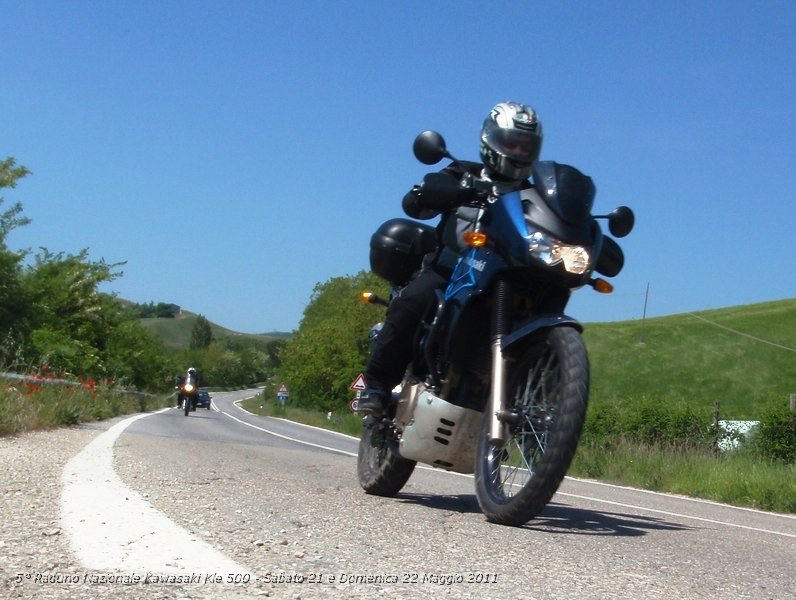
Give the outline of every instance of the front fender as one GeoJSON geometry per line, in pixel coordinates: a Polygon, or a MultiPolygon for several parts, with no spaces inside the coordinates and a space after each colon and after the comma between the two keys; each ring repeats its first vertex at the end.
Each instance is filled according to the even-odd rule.
{"type": "Polygon", "coordinates": [[[504,352],[515,343],[542,329],[564,326],[573,327],[582,333],[583,327],[576,319],[560,313],[553,313],[549,314],[542,314],[535,317],[523,324],[503,338],[501,342],[501,348],[504,352]]]}

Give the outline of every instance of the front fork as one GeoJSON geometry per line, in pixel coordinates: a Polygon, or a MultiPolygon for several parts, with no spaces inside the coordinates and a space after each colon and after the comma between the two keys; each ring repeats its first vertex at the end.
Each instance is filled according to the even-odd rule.
{"type": "Polygon", "coordinates": [[[489,442],[496,446],[503,446],[508,436],[506,420],[508,416],[506,408],[505,387],[506,370],[504,357],[502,351],[502,341],[504,336],[509,331],[511,307],[510,303],[511,295],[509,285],[505,280],[499,280],[496,285],[494,293],[492,331],[492,362],[490,395],[487,409],[489,417],[489,442]]]}

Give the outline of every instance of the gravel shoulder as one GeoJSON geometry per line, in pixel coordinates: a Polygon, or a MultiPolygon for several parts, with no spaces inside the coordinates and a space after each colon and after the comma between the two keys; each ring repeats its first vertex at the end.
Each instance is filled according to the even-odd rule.
{"type": "Polygon", "coordinates": [[[0,463],[5,466],[0,471],[0,516],[0,598],[83,600],[97,598],[122,599],[137,597],[175,599],[245,598],[257,593],[231,585],[219,589],[213,585],[143,583],[146,574],[139,574],[142,582],[137,584],[124,584],[125,573],[99,573],[85,569],[72,554],[67,537],[61,527],[59,513],[62,474],[65,464],[103,431],[119,420],[47,431],[31,432],[11,437],[0,437],[0,463]]]}
{"type": "Polygon", "coordinates": [[[0,462],[5,466],[0,472],[0,494],[2,498],[2,529],[0,535],[0,566],[3,575],[2,588],[4,597],[17,598],[34,598],[43,594],[54,598],[65,597],[87,598],[92,596],[88,594],[81,595],[81,586],[74,587],[62,585],[45,585],[35,581],[37,577],[45,578],[59,574],[74,574],[82,571],[70,555],[68,541],[62,534],[59,521],[60,479],[64,464],[98,434],[98,429],[76,428],[27,433],[12,437],[0,437],[0,462]]]}

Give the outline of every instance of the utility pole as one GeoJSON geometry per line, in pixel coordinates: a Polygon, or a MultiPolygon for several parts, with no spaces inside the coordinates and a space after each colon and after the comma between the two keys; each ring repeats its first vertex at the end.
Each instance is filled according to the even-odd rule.
{"type": "Polygon", "coordinates": [[[642,320],[641,327],[640,338],[639,345],[645,345],[644,334],[644,328],[646,316],[648,300],[649,292],[649,282],[647,282],[643,310],[642,320]]]}

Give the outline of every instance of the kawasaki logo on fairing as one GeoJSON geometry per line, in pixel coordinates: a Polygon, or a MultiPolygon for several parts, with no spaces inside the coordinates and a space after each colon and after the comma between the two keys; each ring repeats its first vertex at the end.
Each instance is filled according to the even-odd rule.
{"type": "Polygon", "coordinates": [[[465,260],[466,264],[472,268],[477,271],[482,272],[486,266],[486,260],[474,259],[468,256],[465,260]]]}

